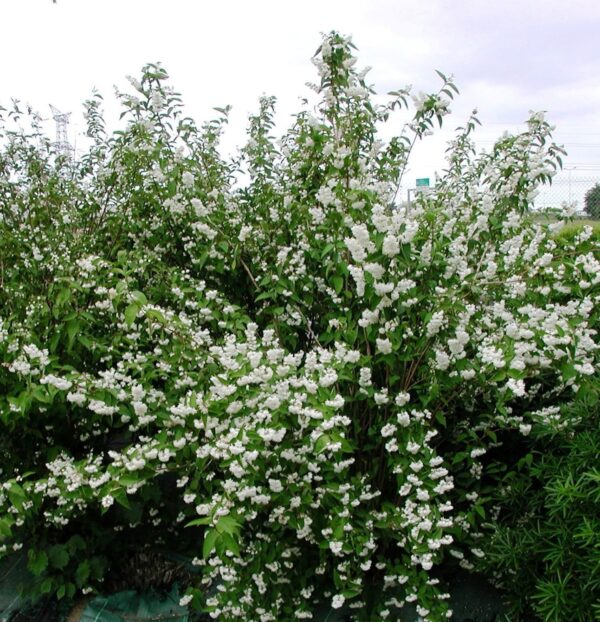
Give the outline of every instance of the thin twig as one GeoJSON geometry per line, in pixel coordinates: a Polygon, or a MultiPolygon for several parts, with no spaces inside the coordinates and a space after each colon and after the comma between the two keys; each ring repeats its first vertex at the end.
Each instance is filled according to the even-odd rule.
{"type": "Polygon", "coordinates": [[[248,275],[255,288],[258,289],[258,285],[253,276],[250,270],[245,262],[240,255],[240,261],[244,269],[248,275]]]}

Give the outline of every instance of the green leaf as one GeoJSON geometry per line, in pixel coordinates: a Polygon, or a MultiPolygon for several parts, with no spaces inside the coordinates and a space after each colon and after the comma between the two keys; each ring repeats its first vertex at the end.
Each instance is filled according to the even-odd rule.
{"type": "Polygon", "coordinates": [[[120,490],[113,493],[113,496],[116,502],[120,504],[123,507],[127,509],[131,509],[131,505],[127,496],[126,492],[124,490],[120,490]]]}
{"type": "Polygon", "coordinates": [[[344,285],[344,281],[343,277],[339,276],[335,275],[337,276],[332,277],[332,281],[335,291],[339,294],[342,290],[344,285]]]}
{"type": "Polygon", "coordinates": [[[210,517],[203,517],[205,518],[201,518],[195,519],[185,524],[185,527],[189,527],[203,525],[207,525],[212,524],[212,518],[210,517]]]}
{"type": "Polygon", "coordinates": [[[238,544],[231,534],[227,533],[222,536],[225,547],[230,551],[239,556],[240,552],[239,546],[238,544]]]}
{"type": "Polygon", "coordinates": [[[469,455],[465,452],[458,452],[453,456],[452,463],[453,465],[465,460],[468,456],[469,455]]]}
{"type": "Polygon", "coordinates": [[[86,550],[86,545],[85,541],[79,534],[75,534],[68,540],[66,544],[68,552],[71,556],[75,554],[78,550],[86,550]]]}
{"type": "Polygon", "coordinates": [[[82,334],[77,337],[77,341],[81,344],[87,349],[89,350],[93,349],[94,343],[90,338],[85,335],[82,334]]]}
{"type": "Polygon", "coordinates": [[[317,453],[320,453],[325,450],[331,440],[329,435],[327,434],[322,434],[317,440],[315,444],[315,449],[317,453]]]}
{"type": "Polygon", "coordinates": [[[67,323],[68,346],[69,350],[73,345],[76,337],[79,332],[80,328],[79,322],[75,318],[67,323]]]}
{"type": "Polygon", "coordinates": [[[78,586],[81,587],[85,586],[90,575],[90,566],[88,561],[84,559],[78,566],[76,570],[74,578],[78,586]]]}
{"type": "Polygon", "coordinates": [[[11,502],[15,503],[15,500],[19,500],[22,501],[26,500],[27,496],[25,492],[21,486],[16,482],[10,484],[8,492],[11,502]]]}
{"type": "Polygon", "coordinates": [[[502,382],[506,379],[507,375],[505,371],[499,371],[495,373],[494,374],[490,379],[490,381],[494,383],[498,383],[502,382]]]}
{"type": "Polygon", "coordinates": [[[161,323],[166,323],[166,321],[165,317],[162,312],[156,309],[149,309],[146,313],[146,317],[157,320],[161,323]]]}
{"type": "Polygon", "coordinates": [[[29,559],[27,567],[35,576],[40,576],[48,566],[48,557],[45,551],[41,551],[37,552],[31,548],[28,553],[28,557],[29,559]]]}
{"type": "Polygon", "coordinates": [[[140,308],[137,303],[132,303],[125,308],[124,316],[125,320],[128,326],[131,326],[134,322],[139,312],[140,308]]]}
{"type": "Polygon", "coordinates": [[[209,557],[217,542],[221,534],[215,529],[210,529],[205,532],[203,547],[203,558],[206,559],[209,557]]]}
{"type": "Polygon", "coordinates": [[[60,330],[56,330],[56,331],[50,340],[49,345],[49,349],[50,353],[55,353],[57,349],[58,345],[60,341],[61,334],[60,330]]]}
{"type": "Polygon", "coordinates": [[[224,516],[219,519],[217,523],[216,528],[219,532],[224,532],[229,534],[233,534],[238,532],[240,525],[237,521],[230,516],[224,516]]]}
{"type": "Polygon", "coordinates": [[[49,560],[51,565],[56,568],[60,570],[66,567],[69,561],[70,557],[67,550],[65,546],[61,545],[53,545],[49,550],[49,560]]]}
{"type": "Polygon", "coordinates": [[[69,288],[62,288],[57,295],[56,299],[55,304],[59,306],[63,306],[71,297],[71,289],[69,288]]]}
{"type": "Polygon", "coordinates": [[[146,296],[140,291],[134,290],[136,291],[131,292],[131,296],[134,301],[140,305],[144,305],[148,303],[146,296]]]}
{"type": "Polygon", "coordinates": [[[65,303],[71,298],[71,290],[68,288],[62,288],[58,293],[52,308],[52,313],[54,318],[57,319],[60,317],[61,308],[64,307],[65,303]]]}
{"type": "Polygon", "coordinates": [[[40,587],[40,592],[43,594],[47,594],[51,592],[53,583],[53,579],[51,577],[47,577],[42,583],[40,587]]]}
{"type": "Polygon", "coordinates": [[[12,534],[11,528],[13,523],[9,518],[5,517],[0,519],[0,537],[5,538],[10,538],[12,534]]]}
{"type": "Polygon", "coordinates": [[[33,387],[32,394],[33,398],[38,401],[44,403],[48,403],[46,404],[52,403],[52,396],[49,395],[47,390],[45,386],[41,385],[36,385],[38,386],[33,387]]]}
{"type": "Polygon", "coordinates": [[[209,255],[208,251],[204,251],[200,256],[196,264],[200,270],[203,267],[207,260],[209,256],[209,255]]]}
{"type": "Polygon", "coordinates": [[[573,364],[571,363],[567,363],[563,365],[562,364],[561,370],[563,377],[564,380],[569,380],[577,376],[577,372],[573,364]]]}
{"type": "Polygon", "coordinates": [[[332,243],[328,243],[324,248],[321,253],[321,259],[322,259],[334,248],[334,244],[332,243]]]}
{"type": "Polygon", "coordinates": [[[347,600],[354,598],[362,593],[360,589],[347,589],[342,592],[342,594],[347,600]]]}
{"type": "Polygon", "coordinates": [[[260,294],[254,299],[256,303],[257,302],[266,299],[272,298],[273,296],[273,292],[271,291],[267,291],[260,294]]]}

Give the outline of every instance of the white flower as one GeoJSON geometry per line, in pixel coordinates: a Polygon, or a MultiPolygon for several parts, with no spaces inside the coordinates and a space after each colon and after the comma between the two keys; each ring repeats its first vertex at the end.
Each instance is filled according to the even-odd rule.
{"type": "Polygon", "coordinates": [[[516,396],[521,397],[526,394],[525,382],[521,379],[515,380],[517,379],[510,378],[507,382],[507,386],[512,392],[516,396]]]}
{"type": "Polygon", "coordinates": [[[434,313],[431,318],[427,325],[426,330],[427,336],[431,337],[438,333],[444,323],[445,315],[443,311],[439,311],[434,313]]]}
{"type": "Polygon", "coordinates": [[[271,490],[272,491],[278,493],[276,492],[280,492],[283,490],[283,486],[280,480],[273,479],[269,479],[269,486],[271,490]]]}
{"type": "Polygon", "coordinates": [[[399,252],[400,249],[399,244],[397,237],[393,235],[388,233],[385,237],[383,242],[382,249],[383,254],[390,257],[396,256],[399,252]]]}
{"type": "Polygon", "coordinates": [[[377,338],[376,341],[377,349],[383,354],[388,354],[392,352],[392,345],[390,340],[386,338],[387,339],[381,339],[377,338]]]}
{"type": "Polygon", "coordinates": [[[184,595],[184,596],[180,598],[179,604],[182,608],[183,607],[187,606],[193,599],[193,595],[184,595]]]}
{"type": "Polygon", "coordinates": [[[266,399],[265,404],[265,406],[270,409],[273,410],[277,409],[280,405],[281,403],[280,399],[276,396],[270,396],[266,399]]]}
{"type": "Polygon", "coordinates": [[[521,433],[525,436],[527,436],[530,432],[532,427],[531,424],[520,424],[519,429],[521,433]]]}
{"type": "Polygon", "coordinates": [[[389,397],[387,391],[387,389],[383,389],[383,390],[375,393],[374,395],[374,399],[377,405],[381,405],[385,404],[389,402],[389,397]]]}
{"type": "Polygon", "coordinates": [[[406,428],[410,423],[410,415],[406,412],[402,412],[404,413],[398,413],[397,419],[399,424],[404,428],[406,428]]]}
{"type": "Polygon", "coordinates": [[[67,401],[74,403],[79,406],[81,406],[85,403],[86,397],[83,393],[79,392],[69,392],[67,395],[67,401]]]}
{"type": "Polygon", "coordinates": [[[343,543],[339,541],[335,541],[334,540],[330,541],[329,546],[330,550],[335,554],[333,555],[340,555],[342,551],[343,543]]]}
{"type": "Polygon", "coordinates": [[[337,594],[333,597],[331,605],[333,609],[337,609],[341,608],[343,605],[345,601],[345,597],[341,594],[337,594]]]}
{"type": "Polygon", "coordinates": [[[397,406],[403,406],[410,401],[410,394],[406,392],[400,392],[396,397],[394,401],[397,406]]]}
{"type": "Polygon", "coordinates": [[[139,401],[134,401],[133,403],[132,401],[132,406],[136,415],[136,416],[140,417],[146,414],[146,413],[148,409],[147,405],[139,401]]]}
{"type": "Polygon", "coordinates": [[[151,101],[152,107],[154,111],[158,111],[164,106],[165,100],[162,94],[158,91],[154,91],[151,97],[151,101]]]}
{"type": "Polygon", "coordinates": [[[131,390],[132,396],[135,401],[139,401],[142,400],[145,395],[145,391],[143,387],[140,385],[134,385],[131,390]]]}
{"type": "Polygon", "coordinates": [[[261,428],[257,430],[257,432],[265,442],[269,442],[280,443],[283,439],[286,433],[286,429],[282,428],[275,430],[271,428],[261,428]]]}
{"type": "Polygon", "coordinates": [[[185,171],[182,176],[182,182],[184,186],[188,187],[188,188],[193,186],[195,181],[194,175],[188,171],[185,171]]]}
{"type": "Polygon", "coordinates": [[[208,211],[200,199],[196,198],[192,198],[191,203],[197,217],[202,217],[207,215],[208,211]]]}
{"type": "Polygon", "coordinates": [[[366,367],[362,367],[359,372],[359,384],[361,387],[370,386],[371,384],[371,369],[366,367]]]}
{"type": "Polygon", "coordinates": [[[335,398],[331,400],[327,400],[325,403],[326,406],[336,409],[342,408],[344,404],[344,399],[341,395],[337,394],[335,398]]]}
{"type": "Polygon", "coordinates": [[[393,438],[387,442],[385,446],[386,450],[390,453],[393,453],[398,451],[399,447],[396,439],[394,438],[393,438]]]}
{"type": "Polygon", "coordinates": [[[382,437],[386,438],[391,436],[395,433],[397,429],[395,425],[390,423],[389,423],[382,427],[381,432],[382,437]]]}
{"type": "Polygon", "coordinates": [[[110,495],[105,495],[102,499],[101,503],[104,508],[108,508],[112,506],[114,502],[114,498],[110,495]]]}
{"type": "Polygon", "coordinates": [[[444,371],[449,368],[450,362],[450,358],[447,353],[442,350],[435,350],[435,367],[440,370],[444,371]]]}
{"type": "Polygon", "coordinates": [[[415,454],[421,449],[420,445],[412,441],[407,443],[407,447],[406,447],[408,452],[414,455],[415,454]]]}
{"type": "Polygon", "coordinates": [[[72,384],[69,380],[49,374],[40,378],[40,384],[49,384],[60,390],[67,390],[71,388],[72,384]]]}

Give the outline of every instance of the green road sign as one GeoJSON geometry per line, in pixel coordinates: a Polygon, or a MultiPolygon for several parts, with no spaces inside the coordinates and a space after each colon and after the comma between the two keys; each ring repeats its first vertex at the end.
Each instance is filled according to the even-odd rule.
{"type": "Polygon", "coordinates": [[[417,178],[416,181],[416,186],[419,187],[429,187],[430,183],[430,178],[417,178]]]}

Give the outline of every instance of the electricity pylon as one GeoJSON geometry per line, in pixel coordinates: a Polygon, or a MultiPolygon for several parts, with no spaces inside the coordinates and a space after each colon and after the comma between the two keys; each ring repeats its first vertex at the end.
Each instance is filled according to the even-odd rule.
{"type": "Polygon", "coordinates": [[[68,156],[72,156],[73,149],[70,144],[68,139],[67,130],[71,113],[62,113],[57,108],[50,104],[50,108],[52,112],[56,125],[56,140],[54,144],[56,151],[60,154],[68,156]]]}

